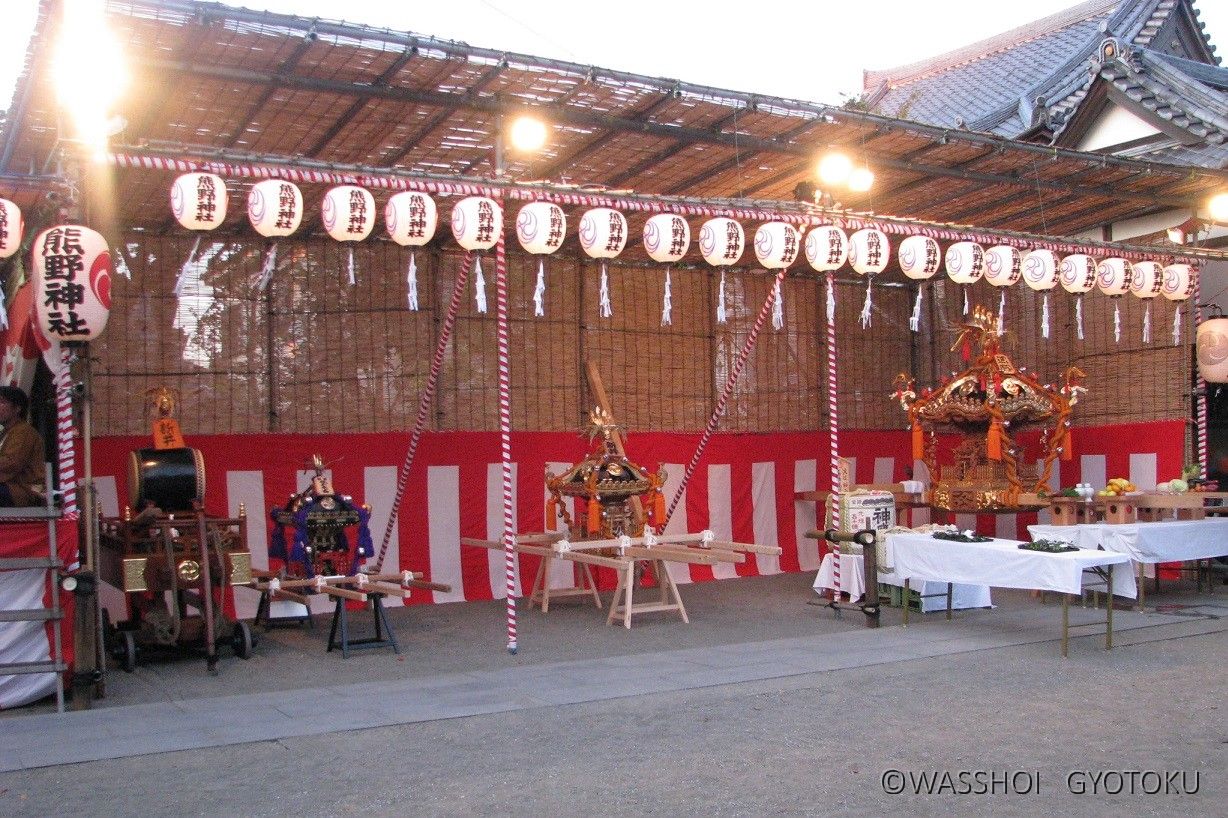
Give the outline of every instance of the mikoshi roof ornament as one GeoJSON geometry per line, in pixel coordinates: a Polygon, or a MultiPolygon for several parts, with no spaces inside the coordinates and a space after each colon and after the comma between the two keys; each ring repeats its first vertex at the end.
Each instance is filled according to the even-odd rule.
{"type": "Polygon", "coordinates": [[[851,267],[857,274],[867,276],[867,290],[860,317],[862,329],[869,327],[871,322],[873,276],[883,271],[890,261],[890,244],[886,234],[875,228],[864,228],[853,233],[849,240],[848,260],[851,267]]]}
{"type": "Polygon", "coordinates": [[[1042,337],[1048,340],[1050,332],[1049,292],[1056,287],[1059,275],[1060,261],[1054,251],[1046,249],[1037,249],[1028,253],[1023,259],[1023,279],[1029,288],[1043,294],[1041,328],[1042,337]]]}
{"type": "Polygon", "coordinates": [[[1102,260],[1097,267],[1097,286],[1100,291],[1112,299],[1114,307],[1114,331],[1115,343],[1120,344],[1121,336],[1121,322],[1119,305],[1120,297],[1129,292],[1133,275],[1133,267],[1127,260],[1115,257],[1102,260]]]}
{"type": "Polygon", "coordinates": [[[963,290],[963,315],[969,315],[969,300],[967,286],[981,279],[984,274],[984,250],[978,243],[967,241],[960,241],[948,247],[945,257],[946,274],[953,282],[961,285],[963,290]]]}
{"type": "MultiPolygon", "coordinates": [[[[517,238],[523,249],[534,255],[544,256],[555,253],[562,245],[566,231],[566,218],[563,209],[555,204],[544,202],[534,202],[524,205],[519,212],[516,223],[517,238]]],[[[544,298],[546,289],[544,263],[544,258],[539,258],[539,262],[533,298],[536,316],[540,317],[544,316],[544,298]]]]}
{"type": "MultiPolygon", "coordinates": [[[[436,204],[432,197],[424,193],[413,191],[404,191],[391,196],[385,206],[384,213],[386,232],[397,245],[414,248],[426,245],[435,235],[438,217],[436,204]]],[[[416,312],[419,308],[417,280],[416,253],[411,250],[407,274],[407,308],[416,312]]]]}
{"type": "Polygon", "coordinates": [[[777,330],[782,329],[784,324],[782,283],[783,273],[797,258],[801,245],[800,235],[796,229],[788,223],[776,221],[763,224],[757,230],[755,235],[754,250],[758,260],[765,269],[780,271],[775,278],[773,294],[773,327],[777,330]]]}
{"type": "Polygon", "coordinates": [[[323,198],[321,207],[322,223],[329,236],[339,242],[349,243],[347,267],[350,287],[356,284],[353,242],[365,240],[372,232],[375,221],[375,203],[372,194],[363,188],[351,185],[339,185],[328,190],[323,198]]]}
{"type": "Polygon", "coordinates": [[[1076,296],[1076,323],[1078,340],[1084,340],[1083,310],[1083,295],[1094,288],[1097,280],[1097,261],[1087,254],[1076,253],[1063,257],[1059,271],[1059,281],[1063,289],[1076,296]]]}
{"type": "Polygon", "coordinates": [[[477,252],[495,247],[503,227],[503,210],[496,201],[488,197],[472,196],[461,200],[452,208],[451,227],[454,238],[461,247],[473,254],[475,278],[475,302],[478,313],[485,314],[487,309],[485,282],[477,252]]]}
{"type": "Polygon", "coordinates": [[[1210,383],[1228,383],[1228,319],[1223,316],[1217,306],[1213,305],[1213,315],[1198,325],[1196,337],[1197,365],[1200,377],[1210,383]]]}
{"type": "Polygon", "coordinates": [[[1181,342],[1181,304],[1194,294],[1197,284],[1197,275],[1189,264],[1177,263],[1163,267],[1163,281],[1161,294],[1168,300],[1175,302],[1173,333],[1173,345],[1178,346],[1181,342]]]}
{"type": "MultiPolygon", "coordinates": [[[[294,233],[300,225],[303,215],[303,198],[300,189],[292,182],[273,179],[254,184],[248,193],[247,210],[249,222],[260,235],[272,239],[288,236],[294,233]]],[[[271,279],[275,267],[277,252],[277,242],[271,241],[262,266],[259,289],[264,290],[271,279]]]]}
{"type": "MultiPolygon", "coordinates": [[[[927,236],[913,235],[905,238],[900,242],[897,252],[897,259],[902,271],[908,278],[919,281],[930,279],[937,273],[941,262],[941,250],[937,241],[927,236]]],[[[919,284],[910,321],[910,329],[914,332],[919,332],[923,294],[923,288],[919,284]]]]}
{"type": "Polygon", "coordinates": [[[1151,302],[1160,295],[1163,285],[1163,268],[1159,263],[1152,261],[1142,261],[1133,264],[1133,273],[1130,284],[1130,290],[1132,294],[1143,300],[1145,305],[1142,335],[1143,343],[1151,343],[1151,302]]]}
{"type": "MultiPolygon", "coordinates": [[[[0,259],[9,258],[19,250],[23,236],[24,226],[20,208],[13,202],[6,199],[0,198],[0,259]]],[[[0,284],[0,329],[7,329],[8,325],[7,314],[7,308],[4,301],[4,288],[0,284]]]]}
{"type": "Polygon", "coordinates": [[[702,257],[708,264],[721,268],[721,277],[719,285],[717,312],[717,324],[726,323],[727,315],[725,295],[726,289],[726,276],[724,268],[737,263],[741,256],[744,248],[745,236],[741,225],[731,218],[718,217],[706,221],[701,227],[699,245],[702,257]]]}
{"type": "Polygon", "coordinates": [[[52,227],[37,234],[32,246],[35,308],[40,327],[46,338],[61,342],[86,342],[97,338],[104,330],[108,321],[111,299],[112,262],[108,246],[102,235],[87,227],[69,224],[52,227]]]}
{"type": "Polygon", "coordinates": [[[580,246],[589,257],[601,260],[600,298],[600,315],[604,318],[612,317],[613,312],[610,300],[606,259],[617,257],[625,247],[627,236],[627,223],[625,217],[618,211],[608,208],[594,208],[585,212],[582,217],[579,230],[580,246]]]}
{"type": "Polygon", "coordinates": [[[1006,289],[1017,283],[1022,275],[1022,255],[1017,248],[1007,245],[996,245],[985,251],[985,268],[984,279],[1000,291],[997,319],[997,330],[999,337],[1005,333],[1004,320],[1006,289]]]}
{"type": "Polygon", "coordinates": [[[1071,366],[1063,374],[1063,386],[1056,390],[1014,364],[1002,348],[992,311],[977,305],[954,345],[974,348],[969,367],[935,389],[916,390],[912,377],[902,373],[895,380],[896,391],[892,395],[908,414],[912,430],[913,458],[924,460],[934,480],[926,499],[935,507],[958,512],[1033,510],[1046,504],[1040,492],[1046,489],[1055,458],[1072,459],[1069,413],[1085,390],[1079,383],[1085,373],[1071,366]],[[1041,435],[1043,470],[1037,470],[1036,463],[1012,437],[1013,431],[1035,425],[1048,426],[1049,432],[1041,435]],[[961,439],[952,452],[954,463],[938,464],[939,431],[957,433],[961,439]]]}
{"type": "MultiPolygon", "coordinates": [[[[672,265],[684,257],[689,248],[691,238],[689,225],[683,217],[675,214],[657,214],[646,220],[643,230],[643,245],[647,253],[652,260],[672,265]]],[[[672,324],[671,270],[667,267],[661,324],[664,326],[672,324]]]]}
{"type": "Polygon", "coordinates": [[[172,213],[179,224],[184,228],[198,233],[188,257],[182,266],[173,291],[177,297],[181,295],[186,279],[195,260],[203,235],[200,231],[212,231],[222,224],[227,214],[228,206],[228,195],[224,180],[220,176],[210,173],[187,173],[178,177],[171,186],[170,197],[172,213]]]}

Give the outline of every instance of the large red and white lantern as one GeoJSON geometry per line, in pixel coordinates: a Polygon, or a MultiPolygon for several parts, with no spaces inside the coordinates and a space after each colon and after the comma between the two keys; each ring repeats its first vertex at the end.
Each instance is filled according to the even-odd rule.
{"type": "Polygon", "coordinates": [[[228,206],[228,195],[224,180],[219,176],[209,173],[187,173],[178,177],[172,185],[170,196],[172,213],[179,224],[188,230],[212,230],[221,225],[226,218],[228,206]]]}
{"type": "Polygon", "coordinates": [[[735,265],[743,253],[745,238],[743,229],[737,221],[723,216],[706,221],[701,228],[699,244],[702,257],[709,264],[718,267],[735,265]]]}
{"type": "Polygon", "coordinates": [[[829,272],[837,270],[845,264],[848,257],[848,238],[843,230],[835,226],[827,225],[815,228],[807,236],[805,242],[805,256],[810,266],[818,272],[829,272]]]}
{"type": "Polygon", "coordinates": [[[1228,383],[1228,317],[1214,317],[1204,321],[1198,326],[1196,338],[1197,359],[1199,375],[1206,381],[1214,383],[1228,383]]]}
{"type": "Polygon", "coordinates": [[[293,234],[300,226],[303,215],[303,197],[298,187],[291,182],[280,180],[267,180],[254,184],[249,192],[247,209],[249,221],[255,230],[262,236],[271,238],[284,237],[293,234]]]}
{"type": "Polygon", "coordinates": [[[902,240],[898,248],[897,257],[901,270],[909,279],[924,280],[931,278],[939,271],[942,255],[938,242],[927,236],[912,235],[902,240]]]}
{"type": "Polygon", "coordinates": [[[607,208],[595,208],[585,212],[582,217],[579,229],[579,238],[582,249],[592,258],[601,259],[601,271],[599,297],[599,309],[602,317],[611,317],[613,313],[609,295],[608,274],[605,259],[617,257],[625,247],[627,236],[627,223],[625,217],[618,211],[607,208]]]}
{"type": "Polygon", "coordinates": [[[24,226],[21,210],[15,203],[6,199],[0,198],[0,259],[9,258],[19,250],[23,236],[24,226]]]}
{"type": "Polygon", "coordinates": [[[645,223],[643,231],[643,244],[646,252],[652,260],[664,263],[675,263],[681,260],[688,251],[691,239],[689,224],[683,217],[675,214],[658,214],[649,218],[645,223]]]}
{"type": "Polygon", "coordinates": [[[32,249],[35,306],[40,327],[45,337],[62,342],[81,342],[96,339],[106,327],[111,303],[112,262],[107,243],[101,234],[87,227],[69,224],[57,226],[43,231],[35,238],[32,249]]]}
{"type": "MultiPolygon", "coordinates": [[[[531,202],[520,209],[516,224],[517,238],[522,247],[531,254],[543,256],[556,252],[562,245],[566,231],[566,219],[564,211],[557,205],[545,202],[531,202]]],[[[544,259],[539,259],[537,276],[534,294],[535,316],[544,316],[545,276],[544,259]]]]}
{"type": "Polygon", "coordinates": [[[434,236],[438,221],[437,207],[432,197],[424,193],[413,191],[404,191],[391,196],[384,208],[385,227],[388,235],[397,245],[415,247],[426,245],[434,236]]]}

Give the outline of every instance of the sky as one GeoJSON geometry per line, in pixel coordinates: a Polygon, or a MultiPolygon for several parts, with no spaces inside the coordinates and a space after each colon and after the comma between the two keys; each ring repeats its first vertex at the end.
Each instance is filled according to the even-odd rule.
{"type": "MultiPolygon", "coordinates": [[[[462,41],[473,45],[728,89],[834,104],[861,90],[862,70],[892,67],[923,59],[1007,30],[1076,4],[1073,0],[1032,0],[1026,3],[988,2],[984,0],[865,0],[856,4],[823,0],[756,0],[732,13],[730,4],[703,0],[624,0],[617,2],[578,2],[574,0],[400,0],[248,0],[226,4],[365,24],[462,41]]],[[[0,29],[0,108],[9,106],[37,11],[38,0],[3,0],[6,21],[0,29]]],[[[1228,55],[1228,0],[1195,0],[1221,57],[1228,55]]]]}

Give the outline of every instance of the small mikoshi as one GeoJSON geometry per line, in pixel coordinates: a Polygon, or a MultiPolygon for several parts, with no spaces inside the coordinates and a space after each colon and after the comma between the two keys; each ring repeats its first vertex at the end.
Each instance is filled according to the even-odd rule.
{"type": "MultiPolygon", "coordinates": [[[[373,230],[375,219],[375,204],[373,196],[363,188],[351,185],[341,185],[329,189],[323,198],[321,207],[322,223],[329,236],[339,242],[351,243],[365,240],[373,230]]],[[[355,286],[355,266],[353,245],[349,244],[347,265],[349,284],[355,286]]]]}
{"type": "Polygon", "coordinates": [[[270,516],[273,526],[269,557],[284,560],[286,576],[312,578],[318,576],[352,576],[357,574],[363,560],[374,556],[373,542],[369,530],[370,508],[365,505],[356,505],[351,497],[335,493],[322,459],[317,455],[312,458],[314,474],[309,484],[303,491],[291,495],[286,505],[271,509],[270,516]],[[352,544],[345,529],[357,525],[356,540],[352,544]],[[293,530],[293,543],[287,544],[286,529],[293,530]]]}
{"type": "Polygon", "coordinates": [[[643,536],[647,524],[660,534],[665,524],[665,507],[662,489],[667,477],[665,470],[660,468],[654,475],[619,452],[614,436],[617,428],[609,414],[598,408],[591,413],[588,434],[591,445],[590,451],[582,461],[557,476],[547,471],[546,485],[550,495],[547,505],[547,518],[551,525],[559,515],[570,532],[572,539],[607,539],[625,535],[633,537],[643,536]],[[636,519],[632,502],[633,498],[642,498],[648,520],[636,519]],[[573,519],[568,498],[580,499],[582,511],[573,519]]]}
{"type": "Polygon", "coordinates": [[[601,260],[600,295],[600,313],[603,318],[611,317],[613,313],[610,298],[606,260],[617,257],[624,249],[627,239],[627,223],[625,217],[618,211],[608,208],[593,208],[583,214],[579,229],[579,238],[582,249],[589,257],[601,260]]]}
{"type": "Polygon", "coordinates": [[[876,228],[864,228],[853,233],[849,240],[848,262],[857,274],[867,276],[867,285],[866,296],[860,316],[860,321],[863,328],[870,326],[872,313],[872,290],[873,276],[883,271],[890,261],[890,244],[886,234],[876,228]]]}
{"type": "Polygon", "coordinates": [[[1197,359],[1199,375],[1207,382],[1216,383],[1228,383],[1228,318],[1218,315],[1200,322],[1197,330],[1196,341],[1197,359]]]}
{"type": "Polygon", "coordinates": [[[977,305],[952,349],[964,345],[977,348],[969,367],[935,389],[924,389],[918,394],[909,374],[898,375],[892,396],[908,414],[912,432],[913,457],[924,461],[935,480],[926,500],[936,508],[958,512],[1033,510],[1046,505],[1040,494],[1047,486],[1054,459],[1071,457],[1069,415],[1084,389],[1079,382],[1085,374],[1073,366],[1065,371],[1061,389],[1052,389],[1015,365],[1002,349],[993,313],[977,305]],[[1020,429],[1037,425],[1049,427],[1041,439],[1041,471],[1012,435],[1020,429]],[[957,433],[961,439],[951,453],[954,462],[940,464],[938,431],[957,433]]]}
{"type": "MultiPolygon", "coordinates": [[[[566,218],[562,208],[555,204],[544,202],[531,202],[520,209],[516,224],[517,238],[522,247],[531,254],[542,256],[555,253],[561,246],[566,232],[566,218]]],[[[544,316],[545,276],[544,259],[539,259],[534,295],[535,316],[544,316]]]]}
{"type": "MultiPolygon", "coordinates": [[[[938,242],[927,236],[913,235],[902,240],[897,251],[897,258],[901,269],[908,278],[920,281],[929,279],[937,273],[942,256],[938,242]]],[[[914,333],[920,330],[921,307],[923,298],[923,287],[918,286],[912,314],[910,318],[910,328],[914,333]]]]}
{"type": "Polygon", "coordinates": [[[1160,296],[1163,286],[1163,268],[1155,261],[1141,261],[1133,265],[1133,274],[1131,279],[1130,288],[1131,293],[1144,301],[1143,343],[1151,343],[1151,304],[1153,299],[1160,296]]]}
{"type": "Polygon", "coordinates": [[[1042,294],[1042,312],[1041,329],[1043,338],[1049,338],[1050,321],[1049,316],[1049,299],[1048,292],[1057,286],[1060,266],[1060,261],[1056,253],[1047,249],[1037,249],[1028,253],[1023,259],[1023,279],[1029,288],[1042,294]]]}
{"type": "MultiPolygon", "coordinates": [[[[293,183],[282,180],[265,180],[252,186],[248,194],[247,213],[250,224],[262,236],[273,239],[289,236],[297,230],[303,217],[303,198],[300,189],[293,183]]],[[[275,267],[278,246],[273,240],[269,245],[263,264],[259,286],[262,290],[267,287],[275,267]]]]}
{"type": "Polygon", "coordinates": [[[997,320],[999,336],[1004,333],[1004,318],[1006,289],[1018,282],[1022,275],[1022,257],[1018,249],[1009,245],[996,245],[985,251],[985,268],[984,279],[1000,291],[997,320]]]}
{"type": "MultiPolygon", "coordinates": [[[[461,200],[454,206],[451,219],[451,228],[454,238],[461,247],[473,253],[494,247],[498,242],[503,230],[503,212],[498,203],[488,197],[472,196],[461,200]]],[[[487,310],[485,283],[479,256],[474,255],[475,304],[478,312],[484,314],[487,310]]]]}
{"type": "MultiPolygon", "coordinates": [[[[796,260],[800,247],[800,236],[793,226],[784,222],[770,222],[762,225],[756,230],[754,246],[755,254],[761,265],[770,270],[784,271],[796,260]]],[[[777,331],[783,327],[783,295],[781,287],[782,272],[775,279],[773,297],[773,326],[777,331]]]]}
{"type": "Polygon", "coordinates": [[[1083,295],[1094,289],[1097,279],[1097,261],[1089,255],[1077,253],[1063,257],[1059,271],[1059,281],[1064,290],[1076,296],[1076,318],[1077,336],[1079,340],[1084,340],[1083,310],[1083,295]]]}
{"type": "Polygon", "coordinates": [[[1099,263],[1097,267],[1097,287],[1104,294],[1113,299],[1114,309],[1114,323],[1115,341],[1120,344],[1121,326],[1119,298],[1130,290],[1133,273],[1132,265],[1127,260],[1120,258],[1107,258],[1099,263]]]}
{"type": "Polygon", "coordinates": [[[108,320],[111,301],[112,261],[107,243],[101,234],[87,227],[68,224],[49,228],[36,235],[32,246],[35,307],[40,327],[46,338],[63,342],[81,342],[94,340],[104,331],[108,320]]]}
{"type": "Polygon", "coordinates": [[[726,275],[725,268],[737,263],[743,253],[745,237],[743,229],[737,221],[729,218],[720,217],[707,220],[701,227],[699,243],[701,255],[708,264],[721,268],[717,312],[717,323],[724,324],[727,318],[725,295],[726,289],[726,275]]]}
{"type": "Polygon", "coordinates": [[[1174,346],[1179,345],[1181,341],[1181,303],[1192,297],[1197,285],[1197,275],[1190,265],[1182,263],[1174,263],[1163,268],[1163,281],[1161,293],[1169,301],[1176,302],[1174,311],[1173,340],[1174,346]]]}
{"type": "MultiPolygon", "coordinates": [[[[385,225],[388,235],[396,244],[413,248],[424,246],[433,238],[437,227],[437,208],[433,198],[424,193],[413,191],[403,191],[390,197],[384,208],[385,225]]],[[[417,280],[416,253],[411,250],[407,274],[407,306],[412,312],[419,309],[417,280]]]]}

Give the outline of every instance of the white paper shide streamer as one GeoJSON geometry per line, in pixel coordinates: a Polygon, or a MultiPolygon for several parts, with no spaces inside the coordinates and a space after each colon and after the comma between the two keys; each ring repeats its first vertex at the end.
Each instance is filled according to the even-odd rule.
{"type": "Polygon", "coordinates": [[[1144,314],[1142,332],[1142,339],[1145,344],[1151,342],[1151,305],[1153,300],[1161,294],[1164,276],[1162,266],[1155,261],[1141,261],[1133,264],[1133,273],[1130,285],[1130,291],[1136,297],[1144,301],[1144,314]]]}
{"type": "Polygon", "coordinates": [[[661,322],[661,326],[668,326],[672,325],[672,303],[671,280],[671,271],[667,268],[666,272],[661,322]]]}
{"type": "Polygon", "coordinates": [[[860,321],[863,329],[870,326],[872,317],[872,288],[873,276],[883,271],[890,260],[890,243],[885,233],[872,227],[856,231],[849,239],[848,262],[857,274],[867,276],[866,298],[861,312],[860,321]]]}
{"type": "Polygon", "coordinates": [[[718,324],[725,324],[727,320],[726,295],[726,273],[722,267],[718,293],[718,300],[716,318],[718,324]]]}

